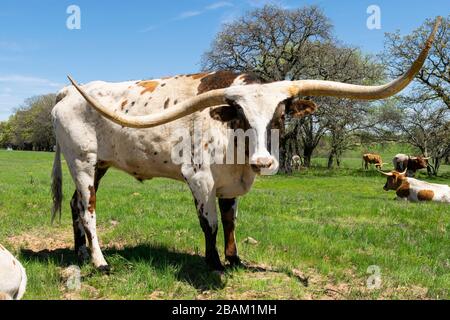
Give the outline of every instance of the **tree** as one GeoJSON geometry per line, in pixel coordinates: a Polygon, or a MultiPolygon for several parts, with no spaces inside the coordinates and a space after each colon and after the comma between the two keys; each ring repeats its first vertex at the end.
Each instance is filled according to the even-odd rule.
{"type": "Polygon", "coordinates": [[[437,175],[440,165],[450,154],[450,110],[442,104],[432,104],[420,101],[414,104],[408,99],[399,98],[397,109],[392,109],[387,120],[388,128],[402,134],[404,140],[419,150],[423,155],[432,157],[432,168],[429,168],[429,174],[437,175]]]}
{"type": "Polygon", "coordinates": [[[55,103],[55,94],[49,94],[34,97],[27,99],[24,105],[16,110],[15,114],[11,116],[7,122],[3,122],[0,127],[0,146],[4,147],[11,146],[16,149],[25,150],[52,151],[55,141],[51,119],[51,111],[55,103]]]}
{"type": "MultiPolygon", "coordinates": [[[[442,23],[436,35],[435,40],[423,67],[416,77],[414,89],[415,94],[411,95],[411,100],[416,101],[418,100],[431,102],[439,100],[450,109],[450,15],[443,18],[442,23]]],[[[434,24],[434,20],[427,20],[422,26],[415,30],[412,34],[402,37],[399,32],[387,34],[386,39],[384,61],[390,68],[390,71],[393,76],[397,76],[405,72],[417,56],[426,41],[430,30],[434,24]]]]}
{"type": "MultiPolygon", "coordinates": [[[[342,153],[353,145],[352,134],[358,130],[372,126],[371,120],[366,116],[370,113],[369,103],[329,97],[317,97],[313,100],[318,104],[319,109],[315,114],[299,120],[302,134],[303,152],[306,167],[310,165],[313,152],[325,134],[329,134],[331,143],[329,155],[329,167],[331,167],[334,159],[339,164],[342,153]]],[[[359,83],[368,85],[376,83],[384,78],[382,65],[375,63],[372,56],[363,54],[356,48],[342,45],[336,41],[328,41],[324,43],[317,42],[311,43],[309,49],[310,54],[306,57],[304,63],[308,66],[303,70],[307,78],[337,81],[347,83],[359,83]]]]}
{"type": "Polygon", "coordinates": [[[305,65],[303,58],[309,54],[309,45],[311,41],[329,39],[332,30],[332,26],[329,20],[317,6],[309,6],[292,10],[286,10],[273,5],[267,5],[262,8],[249,12],[238,20],[224,25],[223,30],[219,32],[212,44],[211,49],[202,56],[202,68],[207,71],[224,70],[232,70],[242,72],[254,72],[267,81],[289,80],[298,79],[302,76],[305,65]]]}

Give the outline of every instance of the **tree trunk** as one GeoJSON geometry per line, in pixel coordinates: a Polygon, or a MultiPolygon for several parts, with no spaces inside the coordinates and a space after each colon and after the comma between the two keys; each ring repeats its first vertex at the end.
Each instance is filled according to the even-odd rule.
{"type": "Polygon", "coordinates": [[[331,151],[329,154],[328,158],[328,162],[327,167],[328,169],[332,169],[333,165],[334,157],[334,153],[331,151]]]}
{"type": "Polygon", "coordinates": [[[311,165],[312,153],[313,155],[314,148],[313,148],[309,146],[305,146],[303,152],[304,159],[304,163],[305,167],[309,168],[311,165]]]}

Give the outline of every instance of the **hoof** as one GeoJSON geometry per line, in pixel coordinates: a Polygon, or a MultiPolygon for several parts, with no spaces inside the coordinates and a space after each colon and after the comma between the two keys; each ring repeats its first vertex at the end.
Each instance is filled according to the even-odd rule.
{"type": "Polygon", "coordinates": [[[84,247],[85,248],[81,248],[75,253],[77,253],[77,257],[78,263],[80,266],[85,264],[89,262],[90,260],[90,256],[86,248],[84,247]]]}
{"type": "Polygon", "coordinates": [[[230,264],[230,266],[234,268],[239,267],[245,267],[245,265],[243,264],[238,256],[229,256],[225,258],[230,264]]]}
{"type": "Polygon", "coordinates": [[[210,269],[214,271],[224,272],[225,270],[224,266],[221,264],[220,259],[208,259],[207,257],[206,262],[207,264],[210,269]]]}
{"type": "Polygon", "coordinates": [[[108,265],[103,265],[98,267],[97,266],[97,270],[102,273],[107,274],[109,274],[111,270],[110,266],[108,265]]]}

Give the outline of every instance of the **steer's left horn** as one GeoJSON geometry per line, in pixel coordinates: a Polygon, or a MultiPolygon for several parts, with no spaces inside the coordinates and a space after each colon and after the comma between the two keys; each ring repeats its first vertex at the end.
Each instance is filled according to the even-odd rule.
{"type": "Polygon", "coordinates": [[[442,17],[437,17],[432,31],[427,40],[423,49],[408,71],[398,78],[384,85],[374,86],[355,85],[331,81],[313,80],[286,81],[284,87],[288,95],[292,97],[300,95],[305,96],[328,96],[355,99],[368,100],[383,99],[394,95],[402,90],[412,81],[423,65],[434,40],[435,35],[441,23],[442,17]]]}
{"type": "Polygon", "coordinates": [[[117,124],[128,127],[139,128],[149,128],[170,122],[185,116],[212,106],[226,104],[224,96],[224,89],[218,89],[209,91],[187,100],[171,108],[158,113],[142,116],[129,116],[113,112],[111,109],[104,106],[94,98],[88,94],[69,76],[67,77],[73,85],[92,107],[104,116],[117,124]]]}

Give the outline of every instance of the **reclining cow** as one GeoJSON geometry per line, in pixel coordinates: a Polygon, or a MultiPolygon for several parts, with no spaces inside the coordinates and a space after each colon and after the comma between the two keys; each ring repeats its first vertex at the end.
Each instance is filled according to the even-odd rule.
{"type": "Polygon", "coordinates": [[[0,244],[0,300],[17,300],[21,299],[25,292],[27,282],[27,278],[25,270],[21,263],[5,248],[0,244]]]}
{"type": "Polygon", "coordinates": [[[406,200],[414,202],[426,201],[430,201],[450,203],[450,187],[447,185],[430,183],[406,176],[406,170],[401,173],[397,171],[392,171],[388,173],[380,171],[383,175],[387,176],[387,181],[384,187],[384,191],[396,190],[397,200],[406,200]]]}
{"type": "Polygon", "coordinates": [[[237,199],[249,191],[258,173],[275,173],[279,167],[276,154],[267,151],[273,147],[271,129],[284,129],[284,115],[302,117],[314,111],[317,106],[312,102],[301,97],[327,96],[366,100],[383,99],[398,93],[411,82],[424,63],[439,24],[438,20],[417,60],[405,74],[387,84],[376,86],[367,86],[316,80],[282,81],[263,84],[247,74],[238,75],[230,72],[205,73],[152,80],[111,83],[97,81],[80,86],[71,80],[73,85],[65,88],[57,95],[58,102],[52,111],[57,147],[53,169],[53,194],[54,206],[53,215],[61,212],[62,190],[60,153],[63,153],[76,188],[71,203],[76,252],[81,260],[87,259],[86,236],[89,242],[93,264],[104,271],[109,268],[100,248],[96,230],[96,194],[100,180],[110,167],[118,168],[141,180],[162,177],[183,181],[188,185],[192,193],[206,244],[206,260],[209,266],[217,271],[223,269],[216,247],[216,238],[218,227],[216,204],[217,198],[224,231],[225,257],[232,265],[240,263],[234,234],[237,211],[237,199]],[[218,150],[228,150],[234,147],[234,136],[229,136],[228,131],[252,131],[255,142],[254,149],[245,153],[245,162],[207,163],[192,161],[192,153],[184,154],[189,160],[180,164],[172,161],[172,152],[184,137],[176,134],[181,129],[204,136],[211,131],[216,133],[200,144],[194,145],[193,149],[218,150]],[[194,123],[201,123],[200,129],[194,123]]]}

